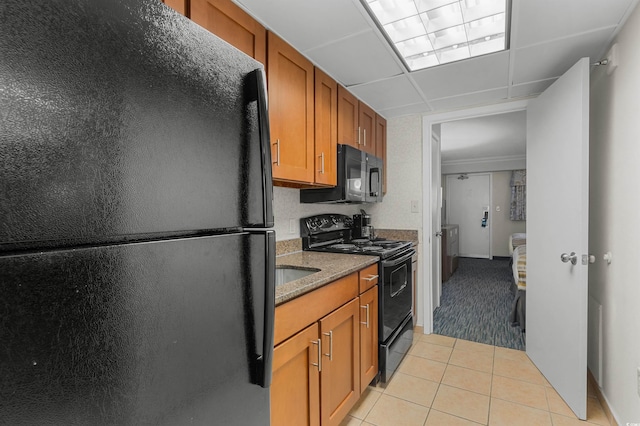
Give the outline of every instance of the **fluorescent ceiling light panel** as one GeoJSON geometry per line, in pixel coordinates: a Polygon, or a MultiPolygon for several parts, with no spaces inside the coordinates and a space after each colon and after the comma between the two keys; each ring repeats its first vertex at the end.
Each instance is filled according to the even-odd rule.
{"type": "Polygon", "coordinates": [[[495,52],[507,49],[507,0],[362,0],[365,5],[409,68],[412,71],[495,52]]]}

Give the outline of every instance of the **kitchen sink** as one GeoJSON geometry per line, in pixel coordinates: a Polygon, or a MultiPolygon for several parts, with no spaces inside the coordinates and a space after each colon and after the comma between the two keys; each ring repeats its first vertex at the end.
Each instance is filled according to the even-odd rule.
{"type": "Polygon", "coordinates": [[[278,286],[307,276],[320,271],[320,269],[314,268],[306,268],[281,265],[283,266],[276,266],[276,286],[278,286]]]}

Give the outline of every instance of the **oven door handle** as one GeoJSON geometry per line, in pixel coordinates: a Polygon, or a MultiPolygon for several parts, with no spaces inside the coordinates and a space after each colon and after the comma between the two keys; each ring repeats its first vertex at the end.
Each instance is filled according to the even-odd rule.
{"type": "Polygon", "coordinates": [[[412,257],[415,253],[415,249],[411,249],[411,250],[407,252],[407,254],[401,256],[401,257],[384,260],[381,263],[382,267],[391,267],[399,264],[404,262],[412,257]]]}
{"type": "Polygon", "coordinates": [[[405,283],[395,292],[390,294],[390,295],[392,298],[395,297],[403,291],[407,286],[406,280],[405,283]]]}

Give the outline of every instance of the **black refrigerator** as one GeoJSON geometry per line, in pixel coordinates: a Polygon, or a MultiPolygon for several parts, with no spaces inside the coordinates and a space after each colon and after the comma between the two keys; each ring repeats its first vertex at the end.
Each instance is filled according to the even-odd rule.
{"type": "Polygon", "coordinates": [[[268,425],[273,334],[275,259],[269,131],[263,66],[156,0],[2,0],[0,10],[0,425],[268,425]]]}

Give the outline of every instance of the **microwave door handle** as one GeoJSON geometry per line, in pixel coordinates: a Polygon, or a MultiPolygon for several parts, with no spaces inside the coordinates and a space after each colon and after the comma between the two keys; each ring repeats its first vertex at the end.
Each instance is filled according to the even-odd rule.
{"type": "MultiPolygon", "coordinates": [[[[377,168],[372,168],[370,171],[370,182],[373,182],[374,176],[375,174],[376,180],[376,188],[379,188],[379,181],[380,183],[379,174],[379,169],[377,168]]],[[[374,191],[376,192],[370,192],[370,196],[377,197],[379,191],[374,191]]]]}

